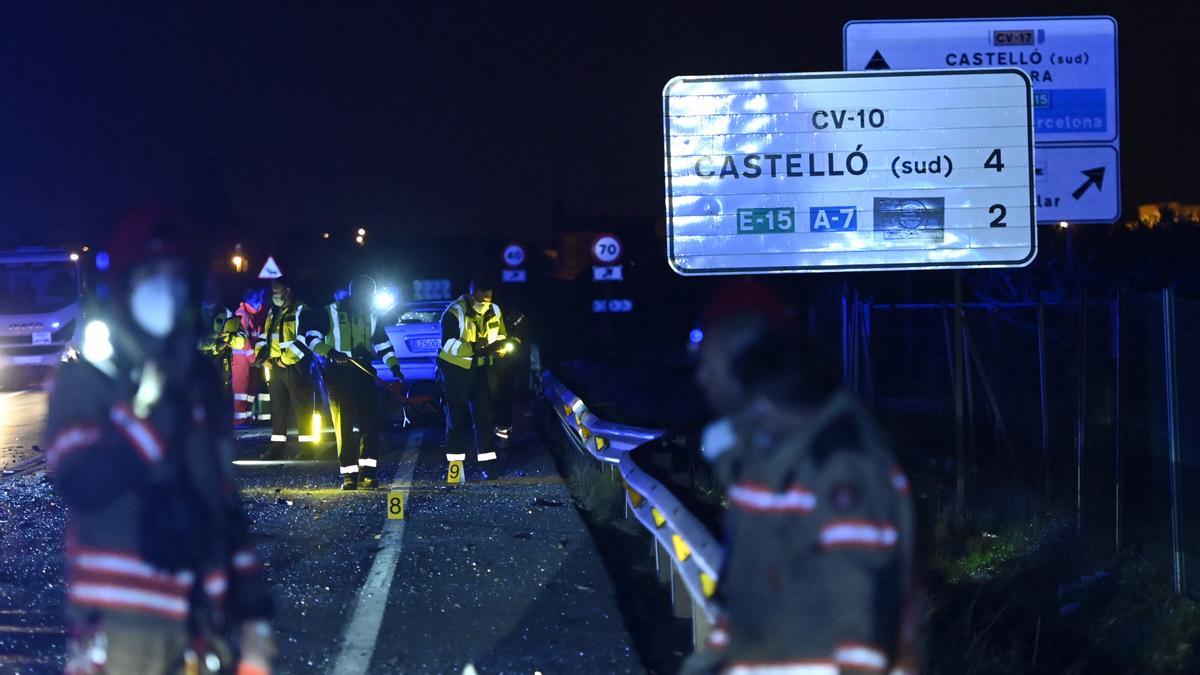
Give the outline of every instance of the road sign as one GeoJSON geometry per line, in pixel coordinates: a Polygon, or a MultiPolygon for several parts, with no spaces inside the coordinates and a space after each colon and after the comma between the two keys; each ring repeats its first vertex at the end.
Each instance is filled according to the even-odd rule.
{"type": "Polygon", "coordinates": [[[269,256],[267,260],[259,273],[258,278],[263,279],[277,279],[282,277],[282,273],[278,265],[274,260],[273,256],[269,256]]]}
{"type": "Polygon", "coordinates": [[[606,234],[598,237],[593,241],[591,249],[593,259],[598,263],[604,265],[610,265],[620,261],[622,254],[622,242],[614,235],[606,234]]]}
{"type": "Polygon", "coordinates": [[[514,270],[502,270],[502,282],[507,283],[522,283],[526,282],[526,271],[523,269],[518,269],[514,270]]]}
{"type": "Polygon", "coordinates": [[[633,308],[633,301],[628,299],[611,299],[607,300],[601,299],[596,299],[592,301],[592,313],[625,313],[632,312],[633,308]]]}
{"type": "Polygon", "coordinates": [[[1065,221],[1073,223],[1099,222],[1110,223],[1119,220],[1121,214],[1120,183],[1120,165],[1118,151],[1111,145],[1095,146],[1055,146],[1038,149],[1035,161],[1035,176],[1039,221],[1054,223],[1065,221]]]}
{"type": "Polygon", "coordinates": [[[520,267],[525,260],[526,256],[525,248],[518,244],[510,244],[504,249],[503,256],[504,263],[511,267],[520,267]]]}
{"type": "Polygon", "coordinates": [[[1042,194],[1039,184],[1039,222],[1112,222],[1119,218],[1119,144],[1119,100],[1116,20],[1110,17],[1054,17],[976,20],[853,21],[844,26],[844,66],[847,70],[904,69],[948,69],[1005,66],[1018,67],[1030,74],[1034,90],[1034,134],[1040,160],[1045,159],[1045,170],[1063,177],[1078,165],[1054,166],[1055,159],[1078,160],[1081,155],[1041,152],[1051,146],[1089,144],[1097,159],[1092,165],[1109,164],[1115,168],[1106,172],[1104,184],[1110,198],[1100,204],[1095,198],[1062,203],[1053,209],[1044,205],[1062,194],[1042,194]]]}
{"type": "Polygon", "coordinates": [[[451,282],[447,279],[422,279],[412,281],[413,289],[413,300],[434,300],[451,298],[451,282]]]}
{"type": "Polygon", "coordinates": [[[1029,264],[1036,252],[1033,194],[1031,87],[1027,75],[1016,69],[980,71],[839,73],[689,77],[674,78],[664,89],[669,263],[682,275],[1015,266],[1029,264]]]}
{"type": "Polygon", "coordinates": [[[593,266],[593,281],[599,282],[606,281],[623,281],[623,269],[621,265],[603,266],[593,266]]]}

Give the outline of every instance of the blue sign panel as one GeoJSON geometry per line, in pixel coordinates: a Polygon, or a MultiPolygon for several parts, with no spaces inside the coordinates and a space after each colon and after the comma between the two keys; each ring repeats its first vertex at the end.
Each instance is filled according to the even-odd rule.
{"type": "Polygon", "coordinates": [[[1016,67],[1028,73],[1033,86],[1033,137],[1038,150],[1038,223],[1113,222],[1120,217],[1118,54],[1116,21],[1109,16],[875,21],[851,21],[844,26],[844,66],[846,70],[945,70],[1016,67]],[[1082,182],[1091,181],[1088,189],[1078,191],[1082,182]]]}

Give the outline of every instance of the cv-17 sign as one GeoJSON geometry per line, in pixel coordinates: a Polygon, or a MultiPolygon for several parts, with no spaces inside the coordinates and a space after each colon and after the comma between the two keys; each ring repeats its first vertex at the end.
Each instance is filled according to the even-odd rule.
{"type": "Polygon", "coordinates": [[[668,255],[671,268],[682,275],[1023,266],[1036,256],[1031,84],[1027,75],[1016,69],[976,71],[930,71],[677,77],[664,88],[668,255]]]}

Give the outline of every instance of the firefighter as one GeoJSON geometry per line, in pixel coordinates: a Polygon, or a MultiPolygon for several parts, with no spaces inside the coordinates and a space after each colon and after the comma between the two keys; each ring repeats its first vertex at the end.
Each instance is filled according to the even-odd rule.
{"type": "Polygon", "coordinates": [[[297,299],[289,283],[280,278],[272,281],[272,308],[265,322],[263,336],[256,346],[256,363],[264,365],[270,399],[272,432],[269,449],[262,455],[261,459],[281,459],[287,456],[300,457],[308,452],[287,452],[289,430],[293,424],[297,429],[297,440],[300,444],[317,442],[321,439],[313,437],[313,415],[319,409],[317,402],[320,393],[313,372],[315,366],[311,351],[323,338],[321,314],[297,299]]]}
{"type": "Polygon", "coordinates": [[[331,421],[335,432],[343,490],[377,488],[376,470],[382,417],[382,402],[373,363],[376,358],[381,358],[400,384],[405,379],[383,325],[371,310],[377,286],[369,276],[358,276],[351,282],[348,295],[344,300],[331,303],[326,309],[329,327],[323,342],[316,344],[314,350],[327,360],[326,381],[329,390],[331,421]]]}
{"type": "Polygon", "coordinates": [[[241,304],[234,313],[237,324],[236,334],[230,339],[231,353],[231,381],[234,404],[234,425],[249,425],[254,418],[256,404],[261,406],[269,401],[269,394],[262,393],[261,370],[252,367],[255,355],[253,347],[263,339],[265,324],[269,312],[263,301],[264,293],[262,289],[248,289],[243,295],[241,304]]]}
{"type": "Polygon", "coordinates": [[[465,460],[470,449],[474,447],[476,460],[483,463],[496,460],[491,394],[489,390],[489,368],[497,357],[504,357],[507,332],[500,308],[493,303],[494,290],[490,285],[473,281],[468,292],[449,305],[441,317],[441,344],[437,366],[437,381],[442,389],[446,412],[446,457],[449,462],[465,460]]]}
{"type": "Polygon", "coordinates": [[[702,448],[726,488],[730,506],[726,519],[727,550],[715,598],[720,612],[706,645],[685,663],[684,673],[747,673],[800,672],[858,673],[917,672],[912,551],[914,544],[913,517],[907,479],[897,466],[885,438],[865,410],[826,368],[816,349],[797,342],[796,331],[781,313],[745,309],[747,294],[740,291],[736,310],[706,325],[697,380],[712,408],[724,416],[705,429],[702,448]]]}
{"type": "Polygon", "coordinates": [[[222,672],[267,672],[272,656],[269,596],[261,564],[251,542],[231,469],[232,441],[228,402],[213,364],[196,353],[196,341],[207,329],[196,311],[200,270],[193,266],[195,246],[183,246],[174,233],[189,230],[162,212],[150,211],[123,215],[108,248],[112,262],[105,303],[90,310],[79,360],[63,364],[57,375],[48,421],[48,457],[55,486],[69,509],[65,536],[68,616],[72,625],[65,673],[182,673],[187,662],[212,668],[215,657],[222,672]],[[240,633],[240,666],[231,647],[240,633]]]}

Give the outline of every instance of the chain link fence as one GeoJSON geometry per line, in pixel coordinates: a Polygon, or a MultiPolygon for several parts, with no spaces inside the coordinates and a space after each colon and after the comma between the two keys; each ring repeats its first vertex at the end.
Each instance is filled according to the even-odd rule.
{"type": "Polygon", "coordinates": [[[934,493],[937,516],[954,513],[1001,522],[1067,513],[1080,532],[1119,551],[1133,551],[1175,572],[1177,589],[1200,591],[1200,385],[1200,313],[1200,301],[1178,299],[1169,291],[1159,294],[1120,293],[1117,297],[1048,303],[879,304],[848,296],[843,306],[842,337],[843,370],[848,382],[888,421],[907,463],[919,474],[936,477],[926,488],[934,493]]]}

